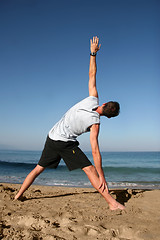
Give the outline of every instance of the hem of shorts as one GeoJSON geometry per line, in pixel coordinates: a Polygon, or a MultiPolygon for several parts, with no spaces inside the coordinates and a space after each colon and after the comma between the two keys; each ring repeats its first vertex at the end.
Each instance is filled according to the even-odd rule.
{"type": "Polygon", "coordinates": [[[45,167],[38,163],[36,164],[38,165],[45,168],[45,167]]]}

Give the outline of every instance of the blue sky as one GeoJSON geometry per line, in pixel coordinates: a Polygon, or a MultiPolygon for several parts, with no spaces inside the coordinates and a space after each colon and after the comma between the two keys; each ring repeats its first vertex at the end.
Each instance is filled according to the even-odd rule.
{"type": "MultiPolygon", "coordinates": [[[[1,111],[0,124],[0,148],[32,150],[41,150],[49,130],[72,105],[88,96],[89,43],[92,36],[98,36],[102,45],[97,57],[97,85],[101,104],[110,100],[120,101],[121,113],[119,117],[112,119],[102,118],[100,136],[99,135],[100,149],[104,151],[160,151],[160,67],[160,49],[159,45],[160,39],[160,2],[156,0],[111,0],[97,1],[71,0],[67,1],[41,0],[0,0],[0,7],[0,79],[1,83],[0,92],[0,107],[1,111]]],[[[83,150],[90,150],[89,133],[79,137],[80,145],[83,150]]]]}

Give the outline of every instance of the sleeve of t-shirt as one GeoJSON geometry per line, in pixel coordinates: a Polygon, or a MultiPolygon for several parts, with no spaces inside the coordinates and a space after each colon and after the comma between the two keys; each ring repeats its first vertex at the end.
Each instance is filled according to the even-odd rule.
{"type": "Polygon", "coordinates": [[[99,106],[99,99],[98,98],[93,96],[90,96],[84,99],[80,102],[80,107],[84,108],[82,107],[85,106],[85,109],[91,110],[90,111],[99,106]]]}

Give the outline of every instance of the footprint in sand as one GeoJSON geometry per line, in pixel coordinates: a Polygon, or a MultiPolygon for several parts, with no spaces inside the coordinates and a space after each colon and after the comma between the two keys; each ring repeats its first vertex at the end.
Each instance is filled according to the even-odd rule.
{"type": "Polygon", "coordinates": [[[49,223],[48,223],[42,219],[35,218],[31,216],[23,217],[25,216],[20,216],[17,222],[19,226],[22,225],[20,226],[25,226],[30,229],[38,231],[42,231],[41,230],[48,227],[49,225],[49,223]]]}
{"type": "Polygon", "coordinates": [[[87,235],[92,236],[96,236],[100,233],[100,229],[97,227],[89,225],[86,225],[85,227],[87,230],[87,235]]]}
{"type": "Polygon", "coordinates": [[[133,235],[136,240],[136,236],[138,232],[136,232],[130,227],[126,227],[124,226],[120,228],[119,231],[119,237],[123,239],[133,239],[133,235]]]}

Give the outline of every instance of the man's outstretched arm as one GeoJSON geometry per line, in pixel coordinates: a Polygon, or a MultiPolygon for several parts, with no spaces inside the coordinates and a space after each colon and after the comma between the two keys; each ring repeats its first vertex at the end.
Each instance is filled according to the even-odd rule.
{"type": "Polygon", "coordinates": [[[104,173],[102,167],[102,161],[100,152],[99,147],[98,140],[99,128],[99,124],[93,124],[90,129],[90,140],[92,151],[93,158],[95,165],[96,170],[99,176],[100,183],[99,188],[100,190],[101,188],[102,192],[106,189],[108,193],[108,188],[107,183],[105,179],[104,173]]]}
{"type": "Polygon", "coordinates": [[[90,55],[90,59],[89,72],[89,96],[93,96],[98,97],[98,94],[96,86],[96,74],[97,70],[96,63],[96,54],[98,50],[99,52],[99,50],[101,46],[100,44],[99,46],[99,39],[97,37],[93,37],[93,41],[91,38],[90,43],[90,50],[92,55],[90,55]]]}

